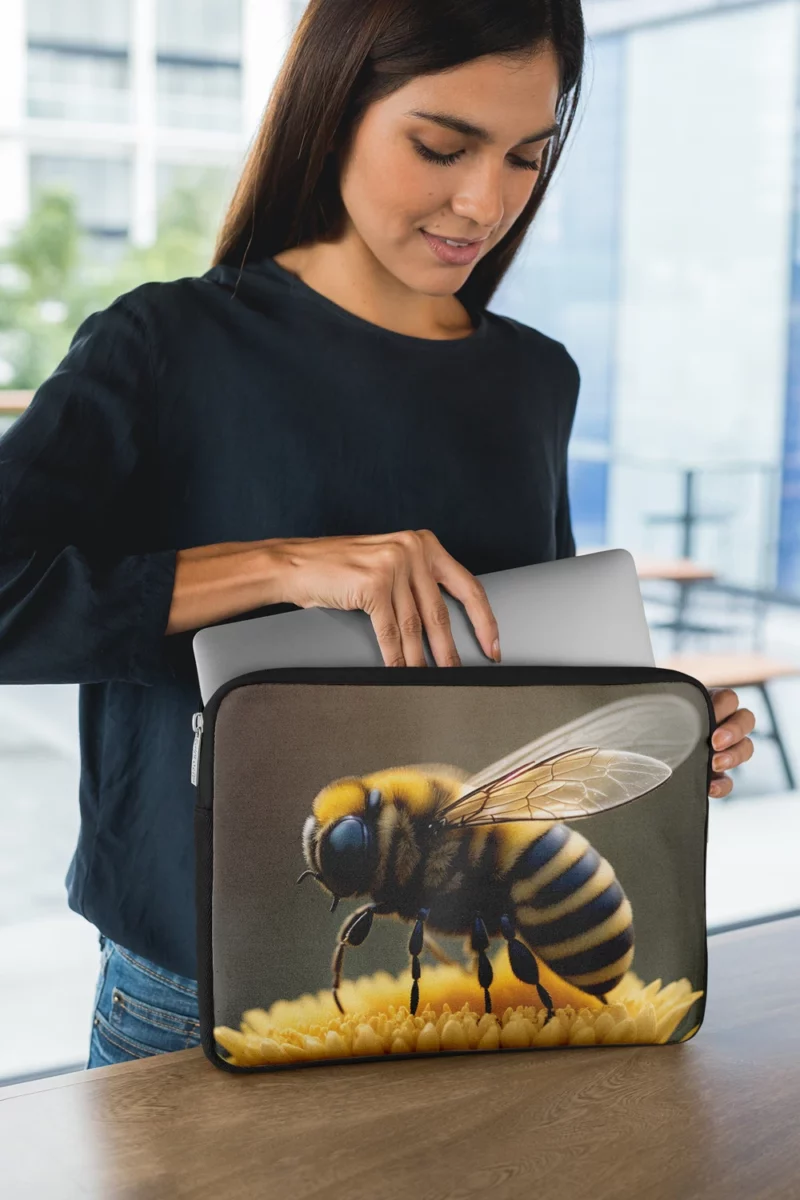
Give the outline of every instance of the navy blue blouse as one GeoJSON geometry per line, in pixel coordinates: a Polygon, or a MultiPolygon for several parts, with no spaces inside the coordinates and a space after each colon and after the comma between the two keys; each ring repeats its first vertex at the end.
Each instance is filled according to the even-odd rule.
{"type": "MultiPolygon", "coordinates": [[[[139,286],[81,323],[63,360],[0,442],[0,683],[80,683],[80,837],[67,877],[69,904],[113,940],[181,975],[196,977],[191,716],[202,706],[191,648],[192,631],[165,636],[178,549],[228,541],[375,533],[427,526],[461,564],[478,574],[575,554],[565,469],[579,386],[579,370],[563,344],[511,318],[480,310],[473,335],[452,341],[418,338],[387,330],[344,310],[269,258],[238,269],[216,266],[202,276],[139,286]]],[[[296,606],[281,603],[245,615],[287,611],[296,606]]]]}

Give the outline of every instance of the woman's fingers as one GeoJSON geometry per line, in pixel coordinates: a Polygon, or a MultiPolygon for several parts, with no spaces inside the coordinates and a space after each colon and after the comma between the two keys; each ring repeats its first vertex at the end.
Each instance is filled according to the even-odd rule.
{"type": "Polygon", "coordinates": [[[715,753],[712,759],[712,767],[714,771],[723,772],[741,764],[752,757],[754,750],[754,743],[749,737],[745,737],[729,749],[715,753]]]}
{"type": "MultiPolygon", "coordinates": [[[[422,531],[406,530],[397,535],[404,558],[396,574],[394,597],[395,606],[399,619],[401,610],[409,627],[409,644],[413,646],[414,660],[407,665],[426,666],[422,640],[423,625],[435,663],[439,666],[459,666],[460,658],[452,634],[449,611],[431,569],[429,543],[422,531]],[[415,623],[415,615],[419,620],[419,629],[415,623]]],[[[431,536],[438,546],[438,541],[431,536]]]]}
{"type": "Polygon", "coordinates": [[[737,693],[729,687],[711,689],[711,694],[715,717],[718,727],[738,709],[739,701],[737,693]]]}
{"type": "Polygon", "coordinates": [[[408,576],[400,570],[396,577],[392,597],[393,607],[400,632],[405,666],[426,666],[422,637],[423,621],[408,576]]]}
{"type": "Polygon", "coordinates": [[[733,788],[733,781],[727,776],[723,775],[712,779],[710,786],[709,794],[714,797],[723,797],[729,794],[733,788]]]}
{"type": "Polygon", "coordinates": [[[449,611],[439,586],[430,574],[426,570],[413,574],[413,586],[433,658],[437,666],[461,666],[460,657],[452,634],[449,611]]]}
{"type": "Polygon", "coordinates": [[[387,592],[374,600],[366,610],[370,618],[385,666],[404,666],[405,662],[401,632],[391,600],[391,592],[387,592]]]}
{"type": "Polygon", "coordinates": [[[433,553],[433,571],[436,579],[445,587],[447,591],[462,603],[472,624],[479,642],[486,656],[499,662],[499,628],[484,588],[480,581],[447,552],[429,531],[420,531],[434,540],[436,544],[433,553]],[[497,653],[494,647],[494,641],[498,642],[497,653]]]}
{"type": "Polygon", "coordinates": [[[436,666],[459,666],[460,658],[451,630],[449,609],[439,584],[463,604],[486,657],[495,659],[493,644],[498,637],[498,626],[481,583],[448,553],[430,530],[400,530],[389,535],[341,535],[325,538],[273,539],[272,546],[279,560],[282,592],[281,598],[303,607],[333,607],[343,609],[361,608],[370,618],[385,666],[427,666],[423,637],[427,637],[436,666]]]}
{"type": "Polygon", "coordinates": [[[731,716],[726,719],[715,731],[712,738],[712,745],[715,749],[728,749],[742,742],[748,734],[752,732],[756,724],[754,714],[748,709],[739,709],[731,716]]]}

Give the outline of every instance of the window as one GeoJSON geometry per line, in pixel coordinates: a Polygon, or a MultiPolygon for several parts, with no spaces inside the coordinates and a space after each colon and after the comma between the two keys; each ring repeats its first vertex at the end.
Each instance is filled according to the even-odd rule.
{"type": "Polygon", "coordinates": [[[168,59],[159,56],[157,68],[157,109],[159,125],[181,128],[193,128],[236,131],[240,128],[242,119],[241,100],[241,73],[239,65],[210,62],[182,61],[176,58],[168,59]]]}
{"type": "Polygon", "coordinates": [[[97,237],[110,238],[127,238],[130,219],[131,166],[129,159],[89,158],[32,155],[30,162],[31,191],[51,186],[61,186],[72,192],[76,199],[79,221],[85,231],[97,237]]]}
{"type": "Polygon", "coordinates": [[[102,54],[76,52],[53,48],[36,47],[31,45],[28,54],[28,115],[32,117],[63,120],[124,122],[130,119],[129,62],[126,52],[102,54]]]}
{"type": "Polygon", "coordinates": [[[130,0],[28,0],[27,9],[28,38],[37,41],[55,41],[65,44],[82,44],[123,48],[128,44],[130,23],[130,0]]]}
{"type": "Polygon", "coordinates": [[[159,53],[220,59],[239,60],[241,52],[241,0],[159,0],[157,8],[157,44],[159,53]]]}
{"type": "Polygon", "coordinates": [[[61,120],[122,122],[130,119],[129,0],[69,0],[28,0],[28,55],[27,110],[30,117],[61,120]]]}
{"type": "Polygon", "coordinates": [[[241,4],[228,0],[166,0],[158,5],[157,44],[157,110],[159,126],[237,131],[241,128],[242,116],[241,93],[241,4]]]}

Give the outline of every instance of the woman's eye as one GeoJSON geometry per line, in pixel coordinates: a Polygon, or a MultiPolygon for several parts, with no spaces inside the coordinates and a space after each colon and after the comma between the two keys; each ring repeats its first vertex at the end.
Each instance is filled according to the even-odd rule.
{"type": "MultiPolygon", "coordinates": [[[[445,155],[436,152],[419,142],[413,142],[415,148],[422,158],[440,165],[447,166],[454,164],[464,152],[460,151],[445,155]]],[[[518,158],[512,158],[512,164],[521,169],[539,171],[541,164],[541,160],[532,161],[518,158]]]]}

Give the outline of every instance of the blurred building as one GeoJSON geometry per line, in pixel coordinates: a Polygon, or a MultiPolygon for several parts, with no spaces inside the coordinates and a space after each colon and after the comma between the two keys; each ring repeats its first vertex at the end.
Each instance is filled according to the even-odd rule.
{"type": "Polygon", "coordinates": [[[233,186],[246,146],[261,114],[290,33],[293,16],[288,0],[2,0],[0,15],[0,240],[26,217],[35,188],[57,181],[76,193],[80,220],[99,252],[110,252],[121,239],[147,246],[155,237],[159,201],[175,184],[217,186],[221,198],[233,186]]]}

